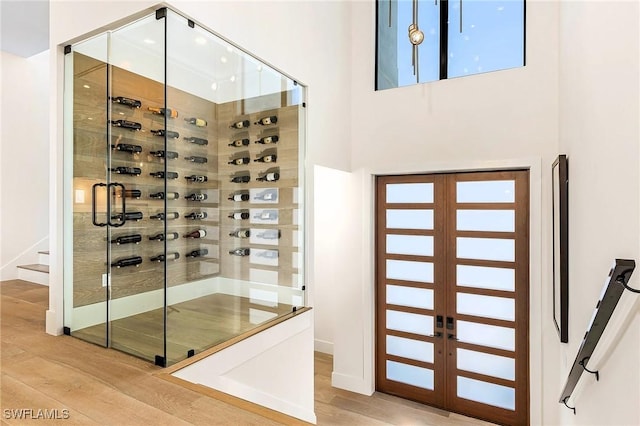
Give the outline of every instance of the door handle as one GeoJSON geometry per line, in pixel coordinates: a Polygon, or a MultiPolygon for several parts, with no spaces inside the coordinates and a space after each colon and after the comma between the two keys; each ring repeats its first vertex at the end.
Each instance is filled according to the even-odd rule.
{"type": "Polygon", "coordinates": [[[456,334],[448,334],[448,340],[459,341],[459,339],[454,335],[456,334]]]}
{"type": "Polygon", "coordinates": [[[107,223],[97,222],[96,211],[96,192],[98,187],[105,187],[108,185],[104,183],[97,183],[92,186],[92,222],[94,226],[97,226],[102,227],[107,225],[107,223]]]}
{"type": "Polygon", "coordinates": [[[118,187],[121,188],[122,194],[121,198],[122,200],[122,218],[120,223],[112,223],[111,218],[112,220],[111,209],[111,191],[109,191],[108,198],[108,204],[107,202],[108,210],[108,225],[115,227],[119,227],[123,226],[126,222],[126,216],[125,212],[126,207],[125,194],[125,188],[123,184],[115,182],[108,185],[109,189],[118,187]]]}
{"type": "Polygon", "coordinates": [[[447,329],[449,330],[453,330],[454,328],[454,318],[452,317],[447,317],[446,326],[447,329]]]}
{"type": "Polygon", "coordinates": [[[436,332],[433,334],[426,337],[437,338],[442,338],[443,336],[444,335],[440,332],[436,332]]]}

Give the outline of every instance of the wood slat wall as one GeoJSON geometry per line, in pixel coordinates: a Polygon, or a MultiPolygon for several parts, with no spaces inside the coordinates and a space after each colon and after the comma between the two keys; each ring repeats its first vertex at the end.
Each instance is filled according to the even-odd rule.
{"type": "MultiPolygon", "coordinates": [[[[167,171],[178,172],[179,178],[167,182],[167,191],[180,193],[180,199],[167,201],[167,212],[179,212],[180,219],[167,221],[167,232],[179,232],[180,239],[167,242],[167,253],[178,252],[181,258],[166,264],[167,286],[173,286],[199,279],[218,276],[247,280],[258,270],[277,272],[278,285],[297,286],[298,260],[296,210],[298,206],[294,199],[294,188],[298,188],[298,106],[287,106],[287,92],[220,105],[167,86],[167,106],[178,111],[179,117],[167,120],[167,129],[179,132],[180,139],[168,139],[166,150],[179,152],[179,158],[166,160],[150,155],[151,151],[164,150],[164,138],[152,135],[150,130],[164,129],[164,117],[150,112],[147,107],[164,107],[164,86],[160,83],[75,52],[74,61],[74,127],[73,210],[74,278],[73,307],[79,307],[107,300],[102,276],[107,270],[106,249],[109,241],[119,236],[140,233],[143,239],[139,244],[111,245],[112,260],[141,255],[143,262],[139,267],[113,268],[111,279],[113,299],[164,288],[165,263],[150,262],[150,257],[163,253],[164,243],[147,239],[165,230],[163,220],[151,220],[150,216],[164,211],[164,201],[149,198],[150,193],[164,191],[164,181],[149,174],[163,170],[167,160],[167,171]],[[143,172],[138,176],[112,174],[112,181],[123,183],[127,189],[142,190],[140,199],[126,198],[126,212],[143,212],[142,221],[131,221],[107,234],[104,228],[92,224],[91,188],[93,184],[107,181],[107,167],[138,167],[143,172]],[[112,120],[122,119],[142,123],[141,132],[111,126],[111,144],[128,143],[142,146],[142,153],[134,154],[107,149],[107,107],[112,109],[112,120]],[[255,244],[229,236],[230,231],[240,228],[279,229],[282,233],[277,245],[255,244]],[[278,203],[230,202],[227,197],[236,191],[251,189],[279,188],[278,203]],[[278,224],[236,221],[227,217],[232,211],[251,209],[252,215],[263,210],[279,210],[278,224]],[[141,100],[142,108],[134,109],[107,101],[108,94],[141,100]],[[276,182],[258,182],[255,178],[264,172],[278,170],[281,179],[276,182]],[[232,176],[245,170],[251,174],[251,183],[239,184],[229,182],[232,176]],[[262,262],[254,255],[264,250],[278,250],[278,258],[262,262]],[[232,256],[227,253],[237,247],[250,247],[255,253],[249,257],[232,256]],[[253,143],[260,137],[276,134],[281,138],[277,144],[263,145],[253,143]],[[276,115],[279,121],[275,125],[259,126],[252,123],[267,115],[276,115]],[[198,229],[207,230],[206,238],[196,240],[183,238],[183,234],[198,229]],[[242,137],[250,138],[251,146],[241,148],[229,147],[229,141],[242,137]],[[247,130],[234,130],[228,126],[239,119],[250,119],[251,125],[247,130]],[[188,201],[183,197],[194,192],[205,192],[209,198],[203,202],[188,201]],[[253,162],[259,155],[277,154],[277,162],[269,164],[253,162]],[[231,165],[227,162],[245,154],[252,159],[245,167],[231,165]],[[193,259],[184,256],[188,252],[202,248],[210,250],[206,257],[193,259]],[[197,127],[186,122],[188,116],[207,119],[208,127],[197,127]],[[207,175],[206,183],[189,183],[184,177],[191,174],[207,175]],[[207,219],[198,221],[183,218],[190,212],[207,212],[207,219]],[[208,146],[195,145],[183,139],[190,136],[208,139],[208,146]],[[206,165],[185,161],[186,156],[207,156],[206,165]],[[76,199],[77,191],[84,191],[84,201],[76,199]],[[255,111],[256,106],[265,106],[265,111],[255,111]]],[[[106,189],[99,188],[96,199],[97,221],[106,222],[106,189]]],[[[116,198],[112,209],[118,210],[121,200],[116,198]]]]}

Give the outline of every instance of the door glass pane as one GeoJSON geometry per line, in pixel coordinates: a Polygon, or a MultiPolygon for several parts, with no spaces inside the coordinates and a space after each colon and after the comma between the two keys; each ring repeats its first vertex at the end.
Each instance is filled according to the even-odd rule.
{"type": "Polygon", "coordinates": [[[433,256],[433,236],[405,235],[387,235],[386,242],[386,252],[390,254],[405,254],[410,255],[433,256]]]}
{"type": "Polygon", "coordinates": [[[511,239],[479,238],[474,238],[456,237],[457,247],[457,258],[474,259],[505,261],[515,261],[515,241],[511,239]]]}
{"type": "Polygon", "coordinates": [[[511,321],[515,321],[515,299],[499,297],[462,293],[458,292],[456,297],[457,301],[457,313],[504,320],[511,321]]]}
{"type": "Polygon", "coordinates": [[[164,56],[165,25],[163,20],[158,20],[152,15],[112,32],[109,54],[111,100],[120,97],[135,99],[144,106],[137,108],[111,101],[111,119],[135,122],[142,126],[138,132],[117,126],[111,126],[111,180],[124,185],[126,191],[138,191],[138,196],[112,199],[112,208],[126,204],[125,213],[134,217],[119,228],[110,228],[112,237],[138,235],[141,241],[133,244],[112,244],[110,248],[112,259],[110,297],[110,342],[112,347],[151,361],[165,358],[165,268],[173,268],[183,260],[174,245],[148,239],[152,236],[166,233],[165,213],[176,212],[175,199],[170,199],[170,194],[174,194],[175,188],[166,188],[164,178],[154,177],[153,173],[175,172],[175,159],[164,162],[149,153],[158,150],[166,151],[165,138],[154,135],[151,131],[165,130],[163,116],[151,113],[149,108],[163,107],[165,103],[164,56]],[[141,263],[137,266],[113,267],[113,260],[129,260],[137,257],[141,263]],[[122,167],[138,170],[136,174],[113,172],[122,167]],[[154,198],[150,194],[166,194],[168,197],[154,198]],[[156,41],[152,48],[144,39],[156,41]],[[151,75],[145,75],[143,70],[149,70],[151,75]],[[128,152],[127,145],[134,150],[128,152]]]}
{"type": "Polygon", "coordinates": [[[106,185],[107,180],[106,161],[108,140],[106,124],[109,117],[103,103],[108,96],[106,83],[107,73],[106,57],[108,49],[108,38],[103,35],[74,47],[72,54],[65,55],[65,86],[71,89],[64,91],[65,113],[65,157],[64,178],[65,184],[64,211],[65,215],[64,238],[64,325],[69,328],[71,335],[102,346],[107,346],[107,312],[106,307],[108,274],[105,242],[107,235],[105,226],[96,226],[92,223],[106,224],[108,191],[106,185]],[[87,52],[96,52],[93,58],[87,52]]]}
{"type": "Polygon", "coordinates": [[[460,286],[510,291],[515,291],[515,270],[506,268],[485,267],[462,265],[456,265],[457,285],[460,286]]]}
{"type": "Polygon", "coordinates": [[[396,336],[386,335],[386,353],[390,355],[394,355],[416,360],[433,363],[434,357],[434,343],[421,341],[396,336]]]}
{"type": "Polygon", "coordinates": [[[427,262],[392,260],[386,259],[387,278],[394,279],[431,283],[433,282],[433,263],[427,262]]]}
{"type": "Polygon", "coordinates": [[[405,183],[401,184],[386,184],[386,203],[433,203],[434,194],[433,187],[433,183],[405,183]]]}
{"type": "Polygon", "coordinates": [[[515,410],[515,389],[512,388],[458,376],[457,379],[457,393],[458,397],[463,398],[506,409],[515,410]]]}
{"type": "Polygon", "coordinates": [[[515,380],[515,359],[496,355],[458,348],[457,351],[457,368],[463,370],[491,376],[509,380],[515,380]]]}
{"type": "Polygon", "coordinates": [[[425,315],[396,311],[388,310],[386,312],[386,325],[388,329],[407,332],[421,335],[430,336],[433,334],[433,316],[425,315]]]}
{"type": "Polygon", "coordinates": [[[515,231],[515,210],[457,210],[457,216],[456,229],[462,231],[486,231],[511,232],[515,231]]]}
{"type": "Polygon", "coordinates": [[[386,285],[386,302],[389,304],[412,307],[427,309],[433,309],[433,290],[420,288],[399,286],[395,285],[386,285]]]}
{"type": "Polygon", "coordinates": [[[457,321],[457,336],[460,341],[474,344],[512,351],[515,350],[515,330],[511,328],[476,323],[464,321],[457,321]]]}
{"type": "Polygon", "coordinates": [[[420,229],[429,230],[433,229],[433,210],[421,209],[402,210],[390,209],[386,213],[386,228],[395,229],[420,229]]]}
{"type": "Polygon", "coordinates": [[[511,203],[515,202],[515,181],[510,180],[506,181],[479,181],[457,182],[457,203],[511,203]]]}
{"type": "Polygon", "coordinates": [[[431,390],[433,390],[434,382],[434,375],[433,370],[387,360],[386,363],[387,375],[387,379],[431,390]]]}

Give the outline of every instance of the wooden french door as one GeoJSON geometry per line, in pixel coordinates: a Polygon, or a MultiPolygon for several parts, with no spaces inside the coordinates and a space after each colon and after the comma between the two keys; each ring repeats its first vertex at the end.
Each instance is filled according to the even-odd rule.
{"type": "Polygon", "coordinates": [[[378,177],[376,187],[376,389],[380,391],[499,424],[529,425],[528,332],[529,300],[529,173],[525,170],[514,171],[482,172],[378,177]]]}

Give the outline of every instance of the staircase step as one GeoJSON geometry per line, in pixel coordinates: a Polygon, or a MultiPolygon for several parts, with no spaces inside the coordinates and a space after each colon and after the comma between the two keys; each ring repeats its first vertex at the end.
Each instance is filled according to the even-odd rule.
{"type": "Polygon", "coordinates": [[[29,265],[22,265],[18,266],[18,278],[27,281],[43,285],[49,285],[49,266],[41,264],[31,264],[29,265]]]}
{"type": "Polygon", "coordinates": [[[49,265],[49,252],[48,250],[46,251],[39,251],[38,254],[38,260],[39,264],[45,265],[49,265]]]}
{"type": "Polygon", "coordinates": [[[29,270],[46,273],[48,274],[49,272],[49,265],[39,264],[32,264],[28,265],[21,265],[17,267],[19,268],[29,270]]]}

